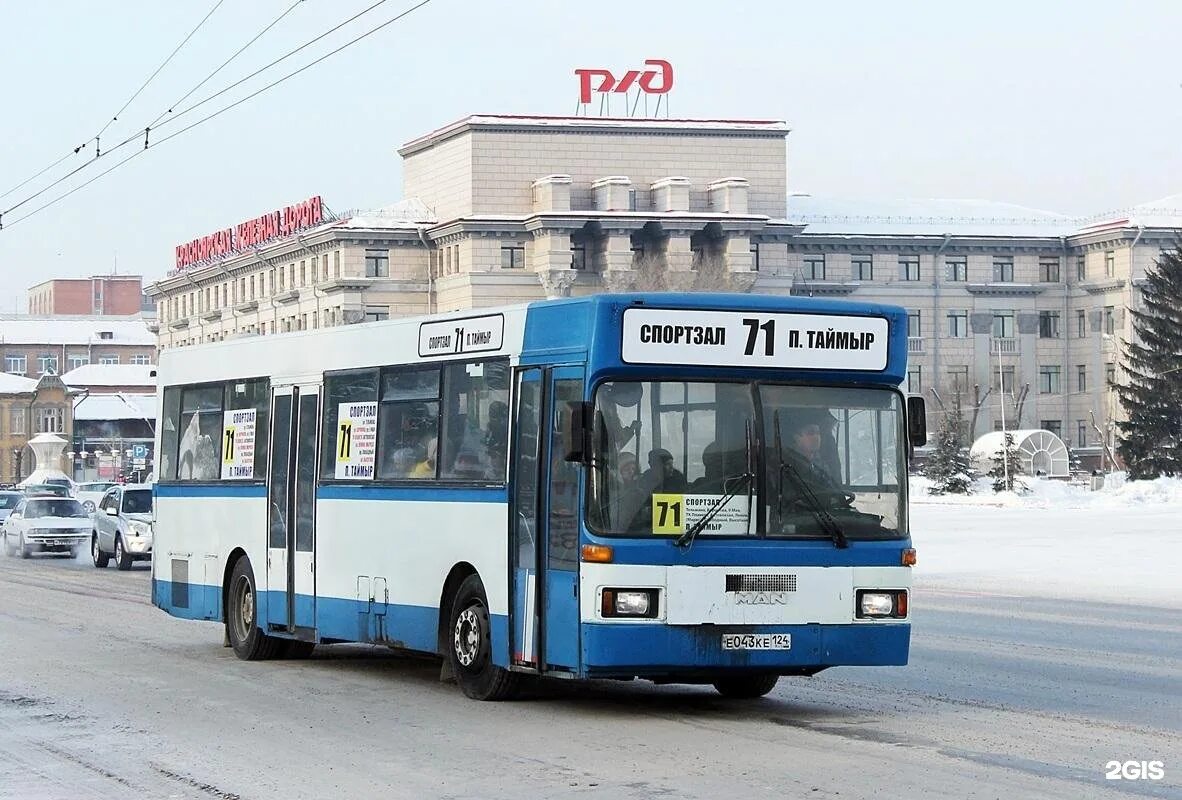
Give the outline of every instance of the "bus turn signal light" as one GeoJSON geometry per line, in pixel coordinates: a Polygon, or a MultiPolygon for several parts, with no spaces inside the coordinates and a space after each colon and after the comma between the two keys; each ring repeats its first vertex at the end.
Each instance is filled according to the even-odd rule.
{"type": "Polygon", "coordinates": [[[586,562],[601,563],[609,563],[613,561],[614,554],[612,546],[606,545],[584,544],[581,551],[582,561],[586,562]]]}
{"type": "Polygon", "coordinates": [[[901,564],[904,566],[914,566],[917,561],[916,549],[912,548],[907,548],[902,550],[901,555],[901,564]]]}

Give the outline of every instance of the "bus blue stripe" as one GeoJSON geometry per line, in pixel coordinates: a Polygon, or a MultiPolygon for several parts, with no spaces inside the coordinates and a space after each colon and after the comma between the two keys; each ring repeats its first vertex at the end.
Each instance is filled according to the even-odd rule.
{"type": "Polygon", "coordinates": [[[160,498],[167,497],[266,497],[266,485],[259,483],[242,483],[227,482],[203,484],[191,483],[157,484],[155,488],[155,496],[160,498]]]}

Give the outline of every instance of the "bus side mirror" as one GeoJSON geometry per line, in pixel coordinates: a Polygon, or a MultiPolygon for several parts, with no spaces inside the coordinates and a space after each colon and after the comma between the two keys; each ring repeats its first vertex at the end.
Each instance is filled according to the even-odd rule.
{"type": "Polygon", "coordinates": [[[590,434],[591,422],[593,418],[592,403],[583,401],[570,401],[561,414],[561,426],[563,458],[569,462],[585,463],[589,457],[590,434]]]}
{"type": "Polygon", "coordinates": [[[909,396],[907,400],[908,443],[913,447],[917,447],[925,445],[927,441],[926,412],[926,405],[922,396],[909,396]]]}

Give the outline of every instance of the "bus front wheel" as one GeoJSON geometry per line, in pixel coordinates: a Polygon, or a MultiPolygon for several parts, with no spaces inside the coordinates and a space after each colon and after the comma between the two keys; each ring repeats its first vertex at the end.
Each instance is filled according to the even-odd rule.
{"type": "Polygon", "coordinates": [[[249,558],[243,556],[235,564],[229,586],[226,609],[226,628],[230,643],[238,657],[243,660],[262,660],[276,658],[285,642],[280,639],[264,634],[258,624],[258,610],[256,584],[249,558]]]}
{"type": "Polygon", "coordinates": [[[471,574],[461,585],[455,597],[450,616],[448,656],[458,684],[465,695],[476,700],[499,700],[511,697],[516,692],[518,676],[494,664],[491,655],[491,626],[486,596],[480,577],[471,574]]]}
{"type": "Polygon", "coordinates": [[[773,674],[757,674],[751,675],[731,676],[714,681],[713,686],[724,697],[734,699],[751,699],[765,696],[773,690],[778,681],[778,676],[773,674]]]}

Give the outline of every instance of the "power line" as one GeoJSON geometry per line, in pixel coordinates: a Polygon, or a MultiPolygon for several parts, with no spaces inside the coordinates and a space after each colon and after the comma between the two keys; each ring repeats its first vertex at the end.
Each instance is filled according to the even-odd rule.
{"type": "MultiPolygon", "coordinates": [[[[139,95],[189,40],[204,24],[225,0],[218,0],[213,7],[198,24],[177,46],[165,60],[144,82],[131,97],[95,135],[40,171],[0,194],[0,199],[21,188],[39,177],[89,146],[92,141],[96,143],[96,159],[102,155],[97,146],[100,137],[107,129],[139,95]]],[[[41,190],[34,197],[38,196],[46,190],[75,174],[79,170],[75,170],[41,190]]],[[[2,213],[7,213],[33,198],[29,198],[16,205],[2,213]]],[[[118,144],[115,149],[127,143],[118,144]]]]}
{"type": "MultiPolygon", "coordinates": [[[[226,87],[212,95],[186,108],[172,117],[161,123],[159,127],[163,127],[171,124],[189,112],[212,100],[230,90],[240,85],[246,81],[254,77],[279,63],[304,49],[329,35],[362,16],[388,1],[389,0],[378,0],[378,2],[373,3],[373,4],[325,32],[294,49],[285,54],[267,65],[234,83],[227,87],[226,87]]],[[[104,151],[99,152],[96,147],[96,154],[94,158],[57,179],[48,184],[33,194],[23,199],[19,202],[7,208],[0,211],[0,224],[4,215],[9,214],[44,194],[56,186],[64,182],[79,172],[87,168],[101,157],[108,155],[121,149],[134,141],[138,140],[141,136],[145,137],[145,150],[148,146],[147,139],[148,134],[157,123],[154,122],[141,131],[138,130],[120,142],[104,151]]],[[[157,121],[166,115],[173,112],[171,106],[165,113],[157,117],[157,121]]],[[[420,6],[415,6],[404,13],[408,13],[418,8],[420,6]]],[[[28,215],[22,217],[10,224],[14,224],[27,217],[28,215]]],[[[188,93],[191,95],[201,84],[198,84],[198,86],[188,93]]],[[[286,15],[291,9],[289,8],[279,19],[286,15]]],[[[225,63],[227,63],[239,54],[234,55],[225,63]]],[[[210,15],[218,7],[215,5],[214,9],[210,11],[210,15]]],[[[263,33],[275,24],[274,23],[266,29],[264,29],[263,33]]],[[[394,18],[395,20],[406,14],[404,14],[394,18]]],[[[76,153],[81,148],[76,148],[74,152],[76,153]]],[[[208,77],[202,83],[207,81],[212,75],[208,77]]],[[[353,43],[354,42],[346,43],[346,46],[353,43]]],[[[97,142],[97,135],[93,140],[97,142]]],[[[219,0],[218,5],[223,1],[225,0],[219,0]]],[[[214,73],[214,74],[222,68],[220,67],[214,73]]],[[[205,19],[208,19],[209,15],[208,13],[205,19]]],[[[56,163],[60,163],[63,158],[56,163]]],[[[358,38],[364,38],[364,34],[363,36],[358,38]]],[[[43,172],[48,170],[48,169],[41,171],[43,172]]],[[[257,40],[258,36],[254,37],[257,40]]],[[[186,37],[186,42],[189,37],[186,37]]],[[[203,18],[202,23],[205,22],[203,18]]],[[[296,72],[291,74],[298,74],[296,72]]],[[[424,2],[419,5],[425,4],[424,2]]],[[[374,31],[370,31],[371,34],[374,31]]],[[[262,36],[261,32],[259,36],[262,36]]],[[[179,51],[179,45],[177,49],[179,51]]],[[[245,50],[245,47],[241,49],[245,50]]],[[[174,50],[174,56],[176,51],[174,50]]],[[[221,65],[225,67],[225,64],[221,65]]],[[[270,88],[269,86],[264,88],[270,88]]],[[[252,98],[254,95],[250,95],[252,98]]],[[[233,104],[237,106],[237,103],[233,104]]],[[[124,107],[126,109],[126,103],[124,107]]],[[[32,178],[28,179],[32,181],[32,178]]],[[[29,181],[25,181],[27,184],[29,181]]],[[[48,207],[47,205],[42,207],[48,207]]],[[[190,33],[190,38],[192,34],[190,33]]],[[[79,147],[84,147],[84,145],[79,147]]],[[[298,4],[299,0],[297,0],[298,4]]],[[[293,4],[292,8],[294,8],[293,4]]],[[[247,46],[249,46],[249,42],[247,46]]]]}
{"type": "Polygon", "coordinates": [[[220,6],[225,0],[217,0],[213,7],[197,25],[176,47],[164,61],[144,82],[112,118],[104,125],[95,138],[99,137],[123,112],[172,59],[189,40],[204,24],[220,6]]]}
{"type": "MultiPolygon", "coordinates": [[[[430,3],[433,0],[420,0],[420,2],[309,63],[291,72],[233,103],[207,115],[151,144],[154,148],[232,109],[265,92],[407,16],[411,13],[430,3]]],[[[145,141],[145,147],[132,153],[128,156],[102,172],[7,224],[7,228],[17,224],[51,207],[76,192],[117,169],[150,149],[149,145],[145,141]]],[[[106,152],[113,152],[140,135],[137,134],[106,152]]],[[[0,212],[0,217],[30,200],[30,198],[4,212],[0,212]]],[[[381,0],[374,7],[387,0],[381,0]]]]}
{"type": "Polygon", "coordinates": [[[148,125],[149,129],[155,127],[158,122],[172,112],[174,108],[189,97],[210,80],[254,43],[295,9],[303,0],[296,0],[289,7],[232,55],[179,99],[170,105],[166,111],[162,113],[148,125]]]}

